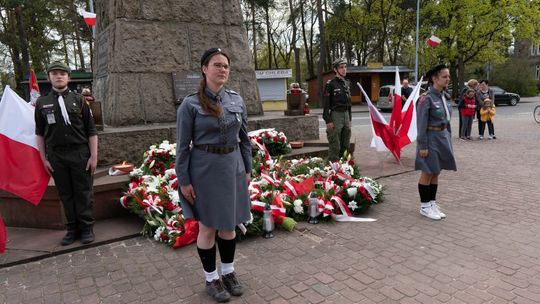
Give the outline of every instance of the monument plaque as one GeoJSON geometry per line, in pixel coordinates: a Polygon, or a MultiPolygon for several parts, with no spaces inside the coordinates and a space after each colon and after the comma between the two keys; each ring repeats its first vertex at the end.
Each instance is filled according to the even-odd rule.
{"type": "Polygon", "coordinates": [[[108,72],[108,49],[109,31],[107,30],[101,33],[98,39],[97,44],[97,70],[96,77],[98,77],[105,76],[108,72]]]}
{"type": "Polygon", "coordinates": [[[183,71],[179,72],[172,72],[174,90],[175,98],[175,104],[178,106],[183,100],[186,96],[197,91],[199,86],[200,81],[202,76],[200,72],[190,72],[183,71]]]}

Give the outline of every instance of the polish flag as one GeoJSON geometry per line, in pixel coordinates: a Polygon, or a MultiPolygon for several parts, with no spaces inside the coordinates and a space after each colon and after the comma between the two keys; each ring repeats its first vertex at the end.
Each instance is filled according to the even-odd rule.
{"type": "Polygon", "coordinates": [[[378,151],[390,151],[399,161],[399,157],[395,156],[395,145],[393,139],[393,135],[391,129],[389,125],[384,118],[377,109],[372,103],[369,97],[361,85],[357,83],[365,98],[367,102],[371,121],[372,131],[373,136],[370,146],[374,148],[378,151]]]}
{"type": "Polygon", "coordinates": [[[412,94],[408,98],[402,110],[402,119],[401,117],[402,125],[399,134],[399,144],[400,148],[402,148],[416,140],[417,136],[416,106],[416,102],[419,98],[420,88],[422,81],[422,77],[414,88],[412,94]]]}
{"type": "Polygon", "coordinates": [[[30,202],[35,205],[39,203],[47,187],[50,176],[46,173],[41,160],[37,144],[35,132],[34,107],[21,98],[8,86],[6,86],[0,104],[0,188],[6,191],[14,194],[30,202]]]}
{"type": "Polygon", "coordinates": [[[438,37],[434,35],[433,35],[427,40],[427,44],[431,46],[431,47],[435,47],[437,46],[441,43],[441,39],[438,37]]]}
{"type": "Polygon", "coordinates": [[[82,10],[81,9],[80,13],[83,17],[85,22],[88,26],[95,26],[96,24],[96,14],[82,10]]]}
{"type": "Polygon", "coordinates": [[[393,100],[393,105],[392,112],[390,120],[390,126],[394,134],[398,134],[399,130],[401,126],[402,101],[401,94],[401,84],[398,67],[396,65],[395,72],[395,82],[393,100]]]}
{"type": "Polygon", "coordinates": [[[40,92],[35,73],[33,69],[31,69],[30,72],[30,79],[29,83],[30,89],[30,101],[33,106],[35,106],[36,101],[39,96],[40,98],[40,92]]]}

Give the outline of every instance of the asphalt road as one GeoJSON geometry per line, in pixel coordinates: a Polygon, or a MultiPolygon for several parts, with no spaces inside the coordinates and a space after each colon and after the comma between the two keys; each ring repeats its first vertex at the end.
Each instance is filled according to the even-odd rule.
{"type": "MultiPolygon", "coordinates": [[[[540,97],[529,97],[527,98],[522,98],[520,102],[517,106],[513,106],[501,105],[497,106],[497,116],[504,116],[506,117],[515,115],[520,116],[525,115],[530,115],[532,120],[532,111],[536,105],[540,104],[540,97]]],[[[367,112],[353,113],[352,122],[353,129],[355,127],[370,126],[370,121],[369,116],[367,112]]],[[[319,129],[322,131],[326,129],[326,126],[323,119],[321,115],[319,115],[319,129]]],[[[386,120],[389,121],[391,113],[381,113],[386,120]]],[[[457,109],[458,108],[454,107],[454,116],[457,112],[457,109]]]]}

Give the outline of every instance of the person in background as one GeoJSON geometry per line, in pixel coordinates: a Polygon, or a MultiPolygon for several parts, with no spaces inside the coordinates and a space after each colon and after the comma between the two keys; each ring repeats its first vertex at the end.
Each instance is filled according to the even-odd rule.
{"type": "Polygon", "coordinates": [[[413,88],[409,86],[409,82],[406,78],[402,80],[401,96],[402,100],[402,106],[404,106],[407,100],[412,93],[413,89],[413,88]]]}
{"type": "Polygon", "coordinates": [[[496,110],[494,105],[490,99],[486,99],[483,101],[483,105],[480,110],[480,135],[482,138],[485,130],[485,126],[487,123],[488,127],[489,135],[489,139],[496,139],[496,137],[494,131],[494,123],[493,125],[494,118],[496,114],[496,110]]]}
{"type": "Polygon", "coordinates": [[[418,184],[418,189],[420,197],[420,214],[433,220],[439,220],[446,217],[446,214],[441,211],[436,201],[439,177],[441,170],[457,170],[452,148],[450,123],[452,107],[443,90],[449,85],[450,77],[449,70],[446,65],[437,65],[427,72],[427,78],[430,86],[426,95],[422,96],[419,101],[417,107],[417,127],[418,131],[417,142],[417,153],[415,163],[415,170],[420,170],[421,172],[418,184]]]}
{"type": "Polygon", "coordinates": [[[199,233],[197,239],[197,249],[204,271],[207,292],[216,302],[228,302],[230,295],[239,296],[243,294],[244,288],[239,282],[235,274],[234,261],[236,245],[235,227],[239,224],[249,221],[251,217],[248,187],[251,177],[252,153],[247,128],[247,111],[242,97],[237,93],[224,87],[229,77],[230,67],[229,56],[219,48],[210,48],[201,57],[202,78],[198,91],[186,97],[177,111],[177,147],[176,170],[179,182],[180,202],[185,218],[193,218],[199,221],[199,233]],[[216,242],[220,253],[221,263],[221,278],[216,267],[216,242]]]}
{"type": "Polygon", "coordinates": [[[299,84],[297,83],[291,83],[290,88],[290,93],[293,94],[301,94],[302,92],[302,91],[299,84]]]}
{"type": "MultiPolygon", "coordinates": [[[[459,98],[458,108],[459,114],[459,134],[461,137],[462,125],[462,119],[461,110],[463,107],[463,99],[469,89],[473,89],[476,93],[479,84],[477,80],[475,79],[471,79],[467,82],[467,86],[461,91],[459,98]]],[[[479,104],[477,99],[476,101],[477,106],[476,108],[478,109],[479,104]]]]}
{"type": "Polygon", "coordinates": [[[481,118],[480,109],[481,109],[486,99],[490,99],[491,103],[494,104],[495,100],[493,89],[489,88],[489,82],[486,80],[482,80],[479,84],[479,88],[477,91],[477,117],[478,121],[479,139],[482,140],[484,139],[483,134],[483,130],[481,133],[481,123],[482,125],[481,118]]]}
{"type": "Polygon", "coordinates": [[[71,71],[68,66],[60,62],[54,62],[47,67],[47,77],[53,88],[47,95],[39,97],[36,102],[35,117],[37,143],[44,168],[53,178],[64,209],[67,233],[61,241],[61,245],[65,246],[71,244],[80,237],[81,243],[86,244],[94,241],[93,227],[94,223],[93,210],[94,197],[93,192],[93,175],[97,166],[98,142],[97,132],[90,108],[82,95],[69,90],[68,85],[71,71]]]}
{"type": "Polygon", "coordinates": [[[473,88],[469,88],[466,93],[463,99],[463,104],[460,112],[462,119],[462,124],[460,136],[460,139],[467,140],[471,140],[471,134],[472,124],[476,110],[477,103],[476,100],[476,92],[473,88]]]}
{"type": "Polygon", "coordinates": [[[329,145],[328,160],[333,162],[338,160],[349,148],[351,133],[351,122],[352,118],[351,105],[351,98],[349,86],[349,81],[345,79],[347,71],[347,64],[345,60],[341,59],[337,59],[332,64],[334,69],[335,77],[327,82],[324,94],[324,103],[323,118],[326,123],[326,132],[329,145]]]}
{"type": "Polygon", "coordinates": [[[84,97],[87,104],[90,105],[95,101],[95,98],[93,97],[91,92],[89,88],[84,88],[81,93],[84,97]]]}

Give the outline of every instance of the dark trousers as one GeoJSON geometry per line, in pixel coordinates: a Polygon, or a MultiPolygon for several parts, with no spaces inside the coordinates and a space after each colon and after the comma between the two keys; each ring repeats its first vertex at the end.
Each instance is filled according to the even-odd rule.
{"type": "Polygon", "coordinates": [[[460,110],[458,110],[459,112],[459,133],[458,133],[461,137],[462,131],[462,113],[461,115],[460,110]]]}
{"type": "Polygon", "coordinates": [[[474,117],[475,116],[463,116],[461,120],[462,120],[462,124],[460,126],[460,137],[463,138],[467,138],[471,136],[472,125],[474,117]]]}
{"type": "Polygon", "coordinates": [[[483,135],[485,130],[485,126],[487,122],[488,127],[489,135],[495,135],[494,132],[494,126],[492,121],[483,122],[480,120],[479,119],[480,124],[479,125],[479,133],[482,137],[483,135]]]}
{"type": "Polygon", "coordinates": [[[48,150],[47,155],[49,161],[54,170],[53,177],[60,198],[62,202],[66,219],[66,228],[69,230],[84,230],[92,227],[94,223],[93,210],[94,197],[93,196],[93,177],[90,171],[86,171],[86,165],[91,153],[87,145],[81,145],[77,147],[59,148],[48,150]]]}
{"type": "Polygon", "coordinates": [[[479,135],[483,135],[483,130],[481,133],[480,129],[481,131],[481,117],[480,112],[478,109],[476,112],[476,116],[478,124],[479,135]]]}

